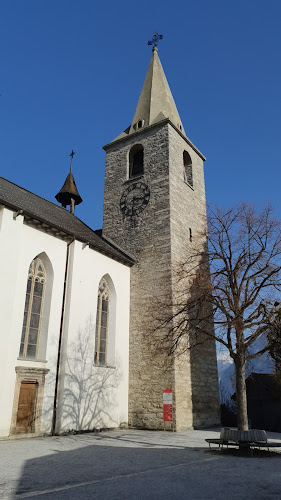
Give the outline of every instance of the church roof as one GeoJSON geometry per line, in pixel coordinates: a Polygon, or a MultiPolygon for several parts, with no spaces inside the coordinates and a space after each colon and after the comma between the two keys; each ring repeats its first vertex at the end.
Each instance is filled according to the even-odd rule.
{"type": "Polygon", "coordinates": [[[111,241],[107,240],[98,234],[79,219],[64,208],[57,205],[31,192],[24,189],[1,177],[0,178],[0,204],[8,207],[16,211],[21,210],[23,214],[30,218],[43,223],[45,227],[55,228],[60,232],[88,244],[93,249],[127,265],[133,265],[134,259],[119,248],[111,241]]]}
{"type": "Polygon", "coordinates": [[[149,66],[146,76],[132,123],[116,140],[134,133],[138,130],[144,128],[162,121],[167,117],[181,133],[185,135],[181,120],[178,112],[170,89],[163,69],[157,52],[157,48],[154,47],[151,60],[149,66]]]}

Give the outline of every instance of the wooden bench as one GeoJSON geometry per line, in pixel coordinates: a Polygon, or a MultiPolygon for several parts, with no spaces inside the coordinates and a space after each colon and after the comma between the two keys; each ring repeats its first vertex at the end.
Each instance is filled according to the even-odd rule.
{"type": "Polygon", "coordinates": [[[222,428],[220,434],[220,439],[204,439],[209,445],[210,450],[211,448],[211,444],[217,444],[222,451],[223,446],[237,446],[240,448],[268,448],[266,449],[272,448],[281,447],[281,442],[277,442],[273,441],[269,442],[267,439],[266,432],[263,430],[253,429],[246,431],[242,431],[235,429],[226,428],[222,428]]]}

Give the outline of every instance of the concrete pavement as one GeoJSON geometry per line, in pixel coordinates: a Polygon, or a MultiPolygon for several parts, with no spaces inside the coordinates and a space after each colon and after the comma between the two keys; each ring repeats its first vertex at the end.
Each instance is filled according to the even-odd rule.
{"type": "MultiPolygon", "coordinates": [[[[0,441],[0,498],[7,499],[31,498],[38,499],[130,499],[194,499],[198,500],[213,499],[281,499],[281,450],[257,453],[253,457],[237,455],[237,451],[231,454],[209,451],[205,441],[205,437],[217,437],[220,430],[201,430],[177,433],[130,430],[118,430],[80,435],[0,441]]],[[[268,433],[270,438],[281,439],[281,435],[268,433]]]]}

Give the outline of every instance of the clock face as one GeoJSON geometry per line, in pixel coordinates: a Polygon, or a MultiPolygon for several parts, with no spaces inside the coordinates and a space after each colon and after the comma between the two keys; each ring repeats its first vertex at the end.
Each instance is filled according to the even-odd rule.
{"type": "Polygon", "coordinates": [[[137,182],[130,185],[126,188],[121,197],[120,202],[120,208],[122,212],[123,212],[125,216],[132,216],[137,215],[144,210],[147,205],[149,201],[150,195],[150,191],[148,187],[145,183],[141,182],[137,182]]]}

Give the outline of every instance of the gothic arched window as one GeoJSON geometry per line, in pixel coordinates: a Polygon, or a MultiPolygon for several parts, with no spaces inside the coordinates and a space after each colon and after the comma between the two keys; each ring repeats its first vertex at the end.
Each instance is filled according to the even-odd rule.
{"type": "Polygon", "coordinates": [[[143,175],[144,171],[144,165],[143,167],[144,157],[144,153],[143,146],[139,144],[137,144],[131,148],[129,156],[129,178],[140,175],[143,175]]]}
{"type": "Polygon", "coordinates": [[[36,359],[38,355],[38,351],[40,331],[42,315],[46,278],[46,272],[42,261],[37,257],[30,264],[27,283],[26,295],[22,333],[19,356],[20,358],[31,359],[36,359]]]}
{"type": "Polygon", "coordinates": [[[102,278],[99,285],[97,305],[96,325],[95,342],[95,356],[94,361],[97,366],[106,366],[107,362],[107,351],[108,335],[109,313],[109,287],[105,279],[102,278]]]}
{"type": "Polygon", "coordinates": [[[183,154],[184,175],[184,179],[186,183],[188,183],[192,188],[193,186],[193,181],[192,162],[191,157],[187,151],[184,151],[183,154]]]}

